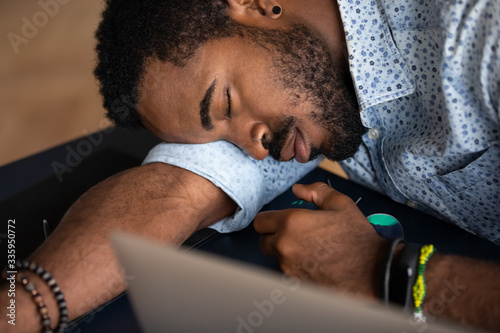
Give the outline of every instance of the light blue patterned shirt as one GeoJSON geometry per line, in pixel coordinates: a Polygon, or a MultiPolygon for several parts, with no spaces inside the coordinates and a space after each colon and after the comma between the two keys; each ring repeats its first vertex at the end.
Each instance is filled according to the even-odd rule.
{"type": "MultiPolygon", "coordinates": [[[[499,114],[500,92],[500,0],[460,1],[421,0],[401,1],[338,0],[347,41],[351,71],[361,110],[361,118],[368,131],[364,136],[362,145],[354,157],[342,163],[351,179],[387,195],[396,200],[452,222],[465,229],[500,244],[500,135],[499,114]]],[[[157,161],[173,164],[192,171],[210,180],[225,191],[239,206],[237,214],[216,224],[215,229],[224,232],[237,230],[247,225],[262,206],[287,188],[317,164],[301,165],[295,162],[277,163],[269,158],[259,162],[250,158],[229,143],[218,142],[206,145],[183,145],[165,144],[158,146],[151,151],[145,163],[157,161]]]]}
{"type": "Polygon", "coordinates": [[[356,155],[342,164],[351,179],[388,195],[395,200],[448,220],[473,233],[500,244],[500,127],[499,114],[500,92],[500,0],[459,1],[433,0],[401,1],[338,0],[348,46],[350,68],[361,109],[362,123],[370,130],[363,138],[363,143],[356,155]]]}
{"type": "Polygon", "coordinates": [[[224,233],[239,230],[247,226],[264,205],[280,194],[318,165],[320,160],[310,162],[305,164],[301,164],[295,161],[283,162],[278,162],[269,157],[260,161],[255,160],[244,153],[234,145],[224,141],[219,141],[214,143],[204,144],[159,144],[150,151],[143,164],[161,162],[177,166],[195,173],[209,180],[224,191],[238,206],[236,213],[233,216],[223,219],[210,227],[224,233]]]}

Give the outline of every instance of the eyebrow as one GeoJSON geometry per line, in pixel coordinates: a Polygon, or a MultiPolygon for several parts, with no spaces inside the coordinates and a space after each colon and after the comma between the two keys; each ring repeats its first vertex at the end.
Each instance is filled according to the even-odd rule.
{"type": "Polygon", "coordinates": [[[208,131],[212,130],[214,127],[210,114],[210,107],[213,95],[217,81],[217,79],[214,79],[214,80],[210,86],[208,87],[202,100],[200,103],[200,113],[201,123],[203,128],[208,131]]]}

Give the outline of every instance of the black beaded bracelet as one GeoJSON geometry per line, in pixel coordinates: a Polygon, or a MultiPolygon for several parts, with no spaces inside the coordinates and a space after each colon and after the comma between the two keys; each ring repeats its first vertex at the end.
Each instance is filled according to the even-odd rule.
{"type": "Polygon", "coordinates": [[[31,282],[23,275],[19,275],[18,281],[24,288],[31,295],[33,300],[37,306],[37,309],[41,317],[42,331],[44,333],[51,333],[53,332],[50,326],[51,322],[48,312],[48,309],[46,305],[43,301],[43,297],[36,289],[35,285],[31,282]]]}
{"type": "Polygon", "coordinates": [[[390,279],[391,267],[394,255],[397,247],[400,243],[404,243],[403,238],[396,238],[391,242],[386,258],[385,265],[383,271],[381,293],[381,298],[384,302],[385,305],[389,305],[389,293],[390,279]]]}
{"type": "Polygon", "coordinates": [[[54,333],[50,326],[51,321],[48,313],[48,309],[45,303],[44,303],[42,295],[37,291],[35,285],[27,279],[27,277],[23,274],[17,274],[17,272],[10,272],[11,276],[8,278],[7,272],[7,268],[2,271],[1,278],[12,283],[12,278],[14,278],[14,282],[21,284],[26,291],[30,294],[33,300],[37,307],[37,311],[38,311],[41,317],[42,333],[54,333]]]}
{"type": "Polygon", "coordinates": [[[47,284],[51,290],[58,304],[59,310],[59,322],[54,332],[61,333],[68,327],[68,313],[67,304],[65,300],[64,296],[55,280],[50,273],[46,271],[43,267],[36,264],[36,263],[25,260],[21,262],[16,260],[16,267],[20,270],[29,270],[34,273],[41,277],[47,284]]]}

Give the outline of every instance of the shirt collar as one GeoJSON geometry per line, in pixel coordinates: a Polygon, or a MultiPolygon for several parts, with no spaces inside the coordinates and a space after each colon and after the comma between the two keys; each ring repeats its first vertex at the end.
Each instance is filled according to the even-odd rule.
{"type": "Polygon", "coordinates": [[[415,83],[414,78],[394,42],[391,29],[387,21],[384,10],[378,1],[355,0],[338,0],[339,7],[346,37],[349,60],[350,71],[361,110],[371,106],[411,94],[415,91],[415,83]]]}

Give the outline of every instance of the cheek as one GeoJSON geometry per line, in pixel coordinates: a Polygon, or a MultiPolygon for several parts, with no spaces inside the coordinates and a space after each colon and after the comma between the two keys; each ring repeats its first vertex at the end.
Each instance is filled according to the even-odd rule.
{"type": "Polygon", "coordinates": [[[208,132],[200,128],[197,128],[189,126],[181,126],[179,127],[171,126],[161,131],[160,138],[167,142],[173,143],[194,144],[200,144],[212,142],[220,140],[217,133],[208,132]]]}

